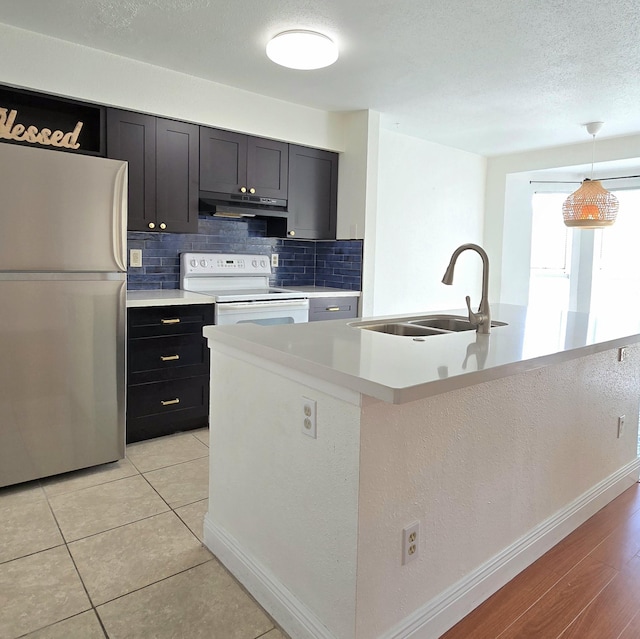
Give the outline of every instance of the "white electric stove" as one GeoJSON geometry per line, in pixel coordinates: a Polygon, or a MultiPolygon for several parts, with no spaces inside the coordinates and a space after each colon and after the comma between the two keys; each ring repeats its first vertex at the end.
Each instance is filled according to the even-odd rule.
{"type": "Polygon", "coordinates": [[[189,252],[181,254],[181,289],[211,296],[215,300],[214,315],[214,324],[231,324],[249,322],[267,325],[308,322],[309,302],[302,293],[283,288],[271,287],[269,283],[271,268],[269,256],[261,255],[198,253],[189,252]]]}

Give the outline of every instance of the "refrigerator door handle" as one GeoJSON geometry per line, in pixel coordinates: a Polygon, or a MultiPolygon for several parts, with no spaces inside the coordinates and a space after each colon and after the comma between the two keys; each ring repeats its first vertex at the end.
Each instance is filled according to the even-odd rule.
{"type": "Polygon", "coordinates": [[[113,215],[113,256],[119,270],[123,271],[127,270],[126,258],[127,226],[127,196],[128,174],[128,164],[123,164],[116,174],[114,182],[113,215]]]}

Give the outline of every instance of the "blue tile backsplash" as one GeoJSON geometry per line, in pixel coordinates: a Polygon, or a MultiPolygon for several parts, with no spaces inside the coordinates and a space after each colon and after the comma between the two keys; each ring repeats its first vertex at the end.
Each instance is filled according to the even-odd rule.
{"type": "Polygon", "coordinates": [[[309,285],[324,286],[361,291],[362,256],[362,240],[340,240],[336,241],[280,239],[266,236],[266,221],[259,219],[239,220],[214,218],[202,215],[199,220],[198,234],[172,234],[128,231],[128,248],[143,250],[143,268],[128,268],[127,286],[129,290],[159,289],[179,289],[180,268],[179,263],[180,253],[190,251],[207,251],[225,253],[271,254],[276,252],[279,256],[279,266],[272,269],[271,285],[283,287],[309,285]]]}

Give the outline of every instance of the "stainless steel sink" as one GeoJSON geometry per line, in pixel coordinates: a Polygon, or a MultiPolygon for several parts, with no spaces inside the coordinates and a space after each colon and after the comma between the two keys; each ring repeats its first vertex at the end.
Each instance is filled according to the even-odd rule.
{"type": "MultiPolygon", "coordinates": [[[[410,320],[409,323],[419,326],[434,328],[443,330],[449,332],[457,332],[471,330],[476,330],[477,327],[466,318],[461,316],[439,315],[437,316],[432,316],[417,320],[410,320]]],[[[491,327],[497,327],[507,325],[503,322],[491,321],[491,327]]]]}
{"type": "Polygon", "coordinates": [[[400,322],[396,323],[392,323],[372,324],[359,326],[358,328],[395,335],[415,337],[420,337],[443,334],[443,331],[409,323],[400,322]]]}
{"type": "MultiPolygon", "coordinates": [[[[449,334],[447,333],[477,330],[476,326],[463,316],[437,314],[435,315],[428,315],[412,318],[405,318],[383,322],[354,322],[349,325],[362,329],[394,335],[413,337],[422,337],[449,334]]],[[[505,322],[491,321],[491,327],[507,326],[505,322]]]]}

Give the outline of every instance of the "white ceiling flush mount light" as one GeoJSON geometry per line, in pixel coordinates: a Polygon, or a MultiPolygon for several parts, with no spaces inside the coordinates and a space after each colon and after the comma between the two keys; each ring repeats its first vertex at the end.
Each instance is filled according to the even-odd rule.
{"type": "Polygon", "coordinates": [[[615,222],[619,207],[618,199],[602,186],[600,180],[593,180],[593,173],[595,146],[595,137],[602,127],[603,122],[592,122],[585,125],[588,132],[593,138],[591,172],[591,179],[585,179],[579,189],[569,196],[563,205],[564,224],[569,227],[576,227],[584,229],[592,229],[610,226],[615,222]]]}
{"type": "Polygon", "coordinates": [[[279,34],[270,40],[266,48],[267,55],[273,62],[292,69],[307,70],[322,68],[333,64],[338,58],[338,47],[329,37],[317,32],[305,30],[291,30],[279,34]]]}

